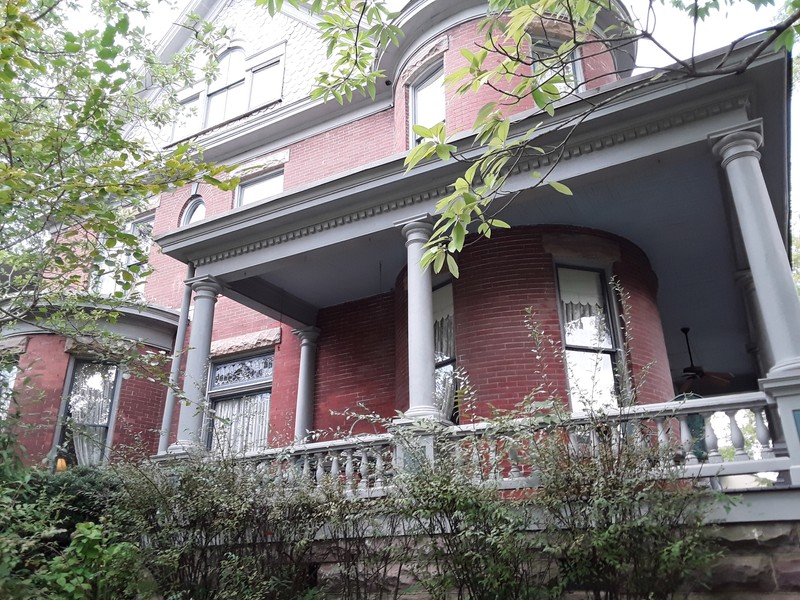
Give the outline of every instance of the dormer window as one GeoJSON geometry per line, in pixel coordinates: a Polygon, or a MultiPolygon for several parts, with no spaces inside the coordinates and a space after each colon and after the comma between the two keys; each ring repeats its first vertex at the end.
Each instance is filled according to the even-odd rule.
{"type": "MultiPolygon", "coordinates": [[[[445,121],[446,111],[445,112],[446,100],[444,82],[444,70],[441,64],[421,78],[418,82],[411,86],[411,125],[421,125],[428,128],[445,121]]],[[[411,145],[415,145],[420,142],[420,138],[411,130],[411,145]]]]}
{"type": "Polygon", "coordinates": [[[227,120],[245,111],[247,107],[244,87],[245,83],[244,52],[240,49],[231,49],[221,56],[219,63],[219,74],[217,78],[208,88],[205,121],[204,126],[209,127],[227,120]]]}
{"type": "Polygon", "coordinates": [[[269,105],[281,99],[283,75],[285,44],[278,45],[252,56],[247,56],[242,48],[231,48],[220,56],[217,78],[207,86],[204,80],[178,94],[182,110],[176,118],[172,128],[172,140],[177,141],[188,138],[203,129],[210,128],[235,118],[260,107],[269,105]]]}

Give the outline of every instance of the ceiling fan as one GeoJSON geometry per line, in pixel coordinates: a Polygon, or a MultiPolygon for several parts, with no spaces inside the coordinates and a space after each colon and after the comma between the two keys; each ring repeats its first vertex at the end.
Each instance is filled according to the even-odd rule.
{"type": "Polygon", "coordinates": [[[685,337],[690,364],[683,369],[683,376],[685,380],[681,385],[679,389],[680,393],[687,393],[699,391],[706,393],[715,393],[721,391],[729,385],[734,378],[734,374],[727,372],[706,371],[702,366],[694,364],[692,351],[689,339],[690,327],[682,327],[681,330],[685,337]]]}

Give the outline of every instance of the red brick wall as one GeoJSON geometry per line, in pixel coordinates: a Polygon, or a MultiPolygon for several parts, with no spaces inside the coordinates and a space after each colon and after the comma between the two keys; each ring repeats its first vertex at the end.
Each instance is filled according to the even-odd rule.
{"type": "Polygon", "coordinates": [[[167,389],[163,383],[150,381],[146,378],[133,376],[121,380],[112,444],[112,460],[131,455],[138,457],[151,456],[157,452],[159,435],[167,389]]]}
{"type": "Polygon", "coordinates": [[[314,426],[318,430],[328,430],[338,427],[354,433],[374,432],[381,429],[365,421],[354,425],[340,416],[331,416],[331,411],[340,412],[346,409],[373,413],[390,419],[395,413],[395,351],[394,294],[390,292],[381,295],[320,310],[319,323],[321,333],[318,340],[314,426]],[[359,403],[364,405],[363,410],[358,407],[359,403]]]}
{"type": "Polygon", "coordinates": [[[17,431],[20,445],[24,448],[24,458],[28,464],[41,464],[52,447],[64,389],[64,384],[70,356],[64,350],[66,341],[63,337],[52,335],[31,335],[28,341],[26,352],[19,357],[19,372],[15,385],[21,418],[17,431]]]}
{"type": "Polygon", "coordinates": [[[566,397],[566,382],[563,364],[559,355],[561,336],[552,256],[543,251],[540,231],[521,227],[493,235],[491,240],[482,240],[467,247],[459,259],[460,275],[453,288],[455,316],[457,365],[465,370],[476,393],[475,415],[488,416],[494,409],[511,410],[537,387],[544,385],[548,395],[566,397]],[[526,326],[526,307],[532,307],[535,319],[545,338],[554,342],[553,346],[545,342],[542,349],[542,359],[537,361],[533,351],[534,343],[526,326]]]}
{"type": "Polygon", "coordinates": [[[292,333],[292,328],[283,324],[281,335],[281,343],[275,347],[275,357],[270,412],[270,428],[269,443],[273,446],[284,445],[293,442],[300,352],[300,339],[292,333]]]}
{"type": "MultiPolygon", "coordinates": [[[[553,397],[568,401],[566,374],[561,354],[563,346],[558,305],[553,250],[544,243],[543,236],[548,236],[550,246],[569,245],[569,254],[579,259],[559,256],[560,262],[581,266],[612,267],[607,276],[615,275],[626,295],[628,351],[633,382],[638,391],[637,403],[666,402],[673,394],[660,317],[656,301],[657,282],[645,255],[631,243],[606,233],[565,226],[521,227],[495,233],[490,241],[481,240],[467,247],[459,258],[460,278],[453,281],[457,365],[464,369],[475,392],[475,405],[471,411],[478,416],[489,416],[495,409],[511,410],[532,391],[540,390],[539,399],[553,397]],[[527,307],[533,308],[533,320],[543,335],[537,348],[526,324],[527,307]]],[[[405,273],[398,278],[396,296],[396,394],[399,410],[407,407],[407,349],[405,303],[405,273]]]]}

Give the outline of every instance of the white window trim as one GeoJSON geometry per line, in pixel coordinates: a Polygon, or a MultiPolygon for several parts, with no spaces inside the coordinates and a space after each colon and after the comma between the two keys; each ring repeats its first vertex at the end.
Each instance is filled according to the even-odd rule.
{"type": "MultiPolygon", "coordinates": [[[[554,263],[554,273],[557,295],[559,323],[563,353],[563,365],[567,369],[566,353],[570,348],[566,341],[566,329],[561,304],[561,290],[558,272],[559,268],[597,273],[600,275],[601,287],[608,317],[612,348],[607,350],[597,350],[598,353],[610,355],[615,377],[614,385],[618,400],[623,397],[623,386],[627,386],[628,381],[624,353],[624,333],[620,326],[620,311],[618,306],[617,297],[609,281],[608,270],[602,266],[581,261],[558,261],[554,263]]],[[[571,396],[569,373],[566,373],[567,387],[567,393],[570,404],[570,411],[574,417],[587,416],[587,411],[576,405],[577,403],[571,396]]],[[[574,346],[575,349],[580,350],[585,347],[574,346]]]]}
{"type": "Polygon", "coordinates": [[[181,217],[180,226],[185,226],[190,224],[193,216],[200,206],[206,207],[203,197],[199,195],[193,195],[190,199],[185,208],[181,217]]]}

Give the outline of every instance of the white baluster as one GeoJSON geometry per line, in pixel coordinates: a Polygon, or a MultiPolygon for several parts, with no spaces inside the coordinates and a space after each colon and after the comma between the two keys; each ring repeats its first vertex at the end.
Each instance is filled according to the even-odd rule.
{"type": "Polygon", "coordinates": [[[360,480],[358,486],[359,490],[366,491],[369,487],[369,463],[368,452],[366,448],[360,450],[360,480]]]}
{"type": "Polygon", "coordinates": [[[753,408],[752,411],[754,415],[756,428],[756,436],[761,448],[761,458],[774,458],[774,452],[771,446],[770,434],[763,417],[762,410],[759,408],[753,408]]]}
{"type": "Polygon", "coordinates": [[[340,481],[340,473],[339,452],[333,452],[331,460],[331,475],[334,481],[337,485],[340,481]]]}
{"type": "Polygon", "coordinates": [[[700,414],[704,420],[704,425],[706,449],[708,454],[708,463],[719,463],[724,461],[718,450],[718,440],[711,423],[712,412],[700,414]]]}
{"type": "Polygon", "coordinates": [[[516,479],[521,478],[522,474],[519,464],[519,457],[516,448],[512,445],[509,450],[508,454],[508,458],[511,464],[509,472],[509,479],[516,479]]]}
{"type": "Polygon", "coordinates": [[[322,484],[324,477],[325,473],[324,469],[325,455],[324,453],[319,453],[315,455],[316,461],[316,480],[318,484],[322,484]]]}
{"type": "Polygon", "coordinates": [[[725,414],[729,417],[731,440],[735,449],[734,460],[737,461],[749,460],[749,457],[744,447],[745,443],[743,434],[736,420],[736,410],[725,411],[725,414]]]}
{"type": "Polygon", "coordinates": [[[354,476],[353,451],[349,449],[344,452],[345,456],[345,484],[348,489],[350,489],[354,482],[354,476]]]}
{"type": "Polygon", "coordinates": [[[303,461],[302,472],[303,480],[306,481],[310,480],[310,456],[306,453],[303,457],[303,461]]]}
{"type": "Polygon", "coordinates": [[[499,459],[499,454],[497,448],[498,441],[490,439],[488,451],[489,453],[489,471],[486,479],[493,480],[500,478],[499,459]]]}
{"type": "Polygon", "coordinates": [[[669,444],[669,440],[668,433],[666,427],[666,418],[662,416],[658,416],[654,418],[657,428],[657,436],[659,447],[663,450],[667,448],[669,444]]]}
{"type": "Polygon", "coordinates": [[[695,441],[692,436],[688,421],[688,415],[678,415],[680,426],[681,442],[681,446],[684,452],[685,462],[687,464],[696,464],[699,462],[693,451],[693,446],[695,441]]]}
{"type": "Polygon", "coordinates": [[[478,438],[473,435],[471,446],[471,453],[470,457],[472,472],[471,474],[474,481],[480,481],[482,478],[482,472],[480,458],[481,450],[478,438]]]}
{"type": "Polygon", "coordinates": [[[375,488],[382,488],[384,484],[384,461],[383,457],[384,449],[379,446],[376,451],[375,472],[375,488]]]}

